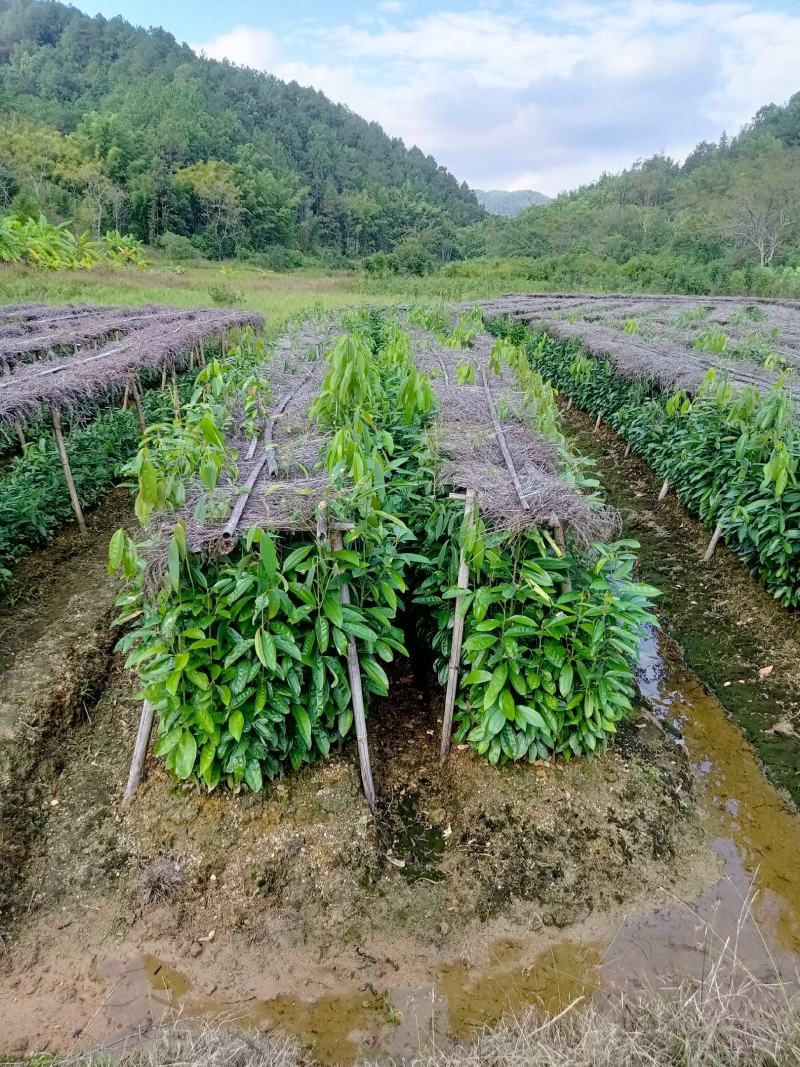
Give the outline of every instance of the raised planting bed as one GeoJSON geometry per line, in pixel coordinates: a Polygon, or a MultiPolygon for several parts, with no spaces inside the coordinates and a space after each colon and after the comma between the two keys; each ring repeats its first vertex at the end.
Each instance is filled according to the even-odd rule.
{"type": "MultiPolygon", "coordinates": [[[[718,341],[719,352],[701,350],[684,340],[682,348],[637,339],[630,333],[582,320],[564,321],[565,306],[591,308],[596,316],[603,305],[600,299],[579,305],[576,298],[560,303],[555,313],[543,298],[500,301],[483,309],[492,318],[494,332],[524,345],[530,362],[565,396],[616,430],[663,477],[662,498],[673,488],[688,507],[714,529],[705,556],[710,558],[720,540],[725,540],[783,604],[792,608],[800,604],[800,425],[793,371],[797,359],[794,340],[783,343],[783,371],[731,359],[718,341]]],[[[730,300],[724,302],[728,319],[752,318],[754,312],[793,324],[800,318],[795,304],[739,302],[736,308],[730,300]]],[[[659,319],[700,324],[696,308],[707,309],[714,301],[679,301],[667,311],[668,299],[659,302],[659,319]]],[[[612,304],[614,316],[630,312],[631,304],[612,304]]],[[[706,340],[722,326],[706,327],[706,340]]]]}
{"type": "MultiPolygon", "coordinates": [[[[134,468],[138,476],[137,511],[148,526],[140,546],[121,531],[111,545],[111,564],[130,580],[120,621],[132,625],[120,644],[140,676],[146,700],[128,796],[138,783],[152,721],[158,719],[157,753],[176,776],[212,790],[221,784],[259,791],[264,779],[324,756],[355,727],[364,789],[371,806],[375,801],[364,716],[371,697],[388,695],[391,681],[383,665],[406,651],[404,601],[425,606],[421,637],[430,644],[442,682],[449,682],[441,755],[447,757],[451,729],[493,763],[594,754],[631,707],[639,637],[654,590],[633,582],[634,544],[612,542],[618,525],[557,428],[554,394],[515,346],[478,334],[469,321],[457,323],[448,345],[396,318],[366,311],[346,316],[338,331],[324,324],[286,344],[253,376],[271,380],[270,398],[255,420],[233,403],[228,422],[212,443],[214,469],[201,485],[189,478],[177,493],[173,469],[147,440],[134,468]]],[[[220,394],[240,395],[240,388],[225,381],[220,394]]]]}

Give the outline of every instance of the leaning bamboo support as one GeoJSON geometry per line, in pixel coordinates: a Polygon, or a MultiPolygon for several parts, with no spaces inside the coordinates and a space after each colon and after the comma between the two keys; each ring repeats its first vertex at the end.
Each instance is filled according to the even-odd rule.
{"type": "Polygon", "coordinates": [[[122,411],[127,411],[129,405],[130,395],[130,383],[128,382],[125,387],[123,398],[122,407],[122,411]]]}
{"type": "Polygon", "coordinates": [[[56,406],[51,406],[51,416],[55,440],[61,461],[63,471],[69,494],[73,512],[78,523],[81,532],[85,537],[87,530],[70,465],[63,437],[60,412],[56,406]]]}
{"type": "Polygon", "coordinates": [[[624,458],[629,458],[632,448],[632,443],[628,440],[624,453],[624,458]]]}
{"type": "Polygon", "coordinates": [[[566,406],[566,410],[569,411],[572,409],[573,403],[573,397],[569,395],[568,401],[566,406]]]}
{"type": "Polygon", "coordinates": [[[485,370],[481,370],[484,389],[491,418],[496,438],[500,447],[507,468],[511,477],[521,504],[525,510],[529,510],[530,506],[523,492],[522,486],[510,453],[501,424],[499,420],[485,370]]]}
{"type": "Polygon", "coordinates": [[[703,562],[709,562],[713,556],[723,532],[723,526],[722,522],[719,522],[714,529],[712,536],[703,558],[703,562]]]}
{"type": "Polygon", "coordinates": [[[598,412],[594,426],[594,430],[595,432],[599,430],[601,423],[601,416],[598,412]]]}
{"type": "Polygon", "coordinates": [[[670,487],[669,480],[665,479],[663,483],[660,491],[658,497],[659,502],[663,501],[667,496],[669,492],[670,487]]]}
{"type": "MultiPolygon", "coordinates": [[[[376,795],[372,778],[359,659],[355,639],[348,635],[347,646],[347,662],[352,704],[356,733],[362,783],[369,807],[374,811],[376,806],[376,795]]],[[[330,543],[334,551],[341,551],[343,547],[342,535],[339,529],[333,528],[330,532],[330,543]]],[[[339,589],[342,606],[349,606],[351,602],[348,584],[344,582],[339,589]]]]}
{"type": "MultiPolygon", "coordinates": [[[[476,490],[467,488],[466,492],[457,583],[459,594],[456,600],[453,623],[452,639],[447,682],[440,749],[440,763],[445,763],[450,753],[452,727],[455,704],[458,688],[465,613],[464,608],[464,599],[468,590],[469,576],[469,563],[467,557],[466,544],[470,530],[474,528],[476,507],[476,490]]],[[[460,499],[460,495],[452,494],[453,498],[460,499]]]]}
{"type": "Polygon", "coordinates": [[[129,381],[130,390],[136,409],[141,433],[144,435],[146,431],[146,423],[140,394],[136,383],[135,376],[129,381]]]}
{"type": "Polygon", "coordinates": [[[123,805],[129,804],[141,782],[152,730],[154,717],[154,710],[152,704],[146,699],[143,705],[127,782],[123,798],[123,805]]]}
{"type": "Polygon", "coordinates": [[[23,455],[26,453],[27,447],[27,443],[20,418],[14,418],[14,426],[21,448],[23,455]]]}
{"type": "Polygon", "coordinates": [[[230,553],[235,545],[237,537],[237,530],[246,506],[254,488],[265,466],[270,476],[274,477],[277,472],[277,463],[273,433],[276,421],[297,393],[306,383],[310,377],[310,373],[288,393],[284,397],[270,418],[264,433],[264,448],[261,456],[252,469],[244,485],[222,534],[222,552],[230,553]]]}

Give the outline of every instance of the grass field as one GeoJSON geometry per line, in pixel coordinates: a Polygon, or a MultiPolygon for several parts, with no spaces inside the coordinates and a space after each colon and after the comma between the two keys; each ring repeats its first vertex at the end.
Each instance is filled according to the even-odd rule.
{"type": "Polygon", "coordinates": [[[359,271],[303,271],[275,273],[241,264],[197,263],[178,268],[156,260],[145,270],[99,266],[89,270],[50,272],[24,267],[0,268],[0,304],[37,301],[58,304],[77,302],[105,304],[138,304],[153,303],[183,306],[213,306],[215,289],[238,295],[235,307],[256,310],[265,316],[269,333],[279,330],[288,319],[364,303],[388,304],[428,300],[470,300],[530,289],[531,282],[504,274],[494,279],[450,277],[441,274],[424,277],[369,278],[359,271]]]}

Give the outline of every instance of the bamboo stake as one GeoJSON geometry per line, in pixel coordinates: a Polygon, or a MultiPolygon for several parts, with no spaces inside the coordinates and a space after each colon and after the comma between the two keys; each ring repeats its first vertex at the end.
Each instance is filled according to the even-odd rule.
{"type": "Polygon", "coordinates": [[[713,556],[723,531],[723,526],[721,522],[716,525],[710,541],[703,558],[703,562],[709,562],[713,556]]]}
{"type": "Polygon", "coordinates": [[[595,432],[599,430],[601,422],[601,416],[602,415],[598,414],[595,421],[594,430],[595,432]]]}
{"type": "Polygon", "coordinates": [[[141,432],[143,436],[146,431],[146,424],[140,394],[136,384],[135,378],[130,379],[130,391],[133,398],[136,409],[141,432]]]}
{"type": "Polygon", "coordinates": [[[129,401],[130,383],[126,383],[123,399],[122,408],[123,411],[127,411],[129,405],[129,401]]]}
{"type": "Polygon", "coordinates": [[[167,365],[166,360],[162,365],[161,386],[162,391],[166,387],[167,377],[167,365]]]}
{"type": "Polygon", "coordinates": [[[172,392],[173,406],[176,422],[181,423],[181,411],[175,366],[173,361],[171,368],[172,392]]]}
{"type": "Polygon", "coordinates": [[[572,409],[573,403],[573,398],[574,397],[570,396],[567,403],[566,410],[569,411],[572,409]]]}
{"type": "Polygon", "coordinates": [[[668,494],[670,488],[668,479],[665,479],[662,486],[658,498],[659,503],[664,500],[668,494]]]}
{"type": "Polygon", "coordinates": [[[19,418],[14,418],[14,427],[19,440],[23,455],[26,453],[27,447],[27,443],[22,426],[21,422],[19,418]]]}
{"type": "Polygon", "coordinates": [[[82,535],[87,536],[87,530],[80,504],[62,434],[60,411],[56,406],[51,406],[51,416],[56,443],[60,457],[73,511],[82,535]]]}
{"type": "MultiPolygon", "coordinates": [[[[369,807],[374,811],[376,806],[376,797],[371,770],[359,660],[355,640],[352,636],[348,636],[347,652],[348,670],[362,782],[369,807]]],[[[343,544],[341,532],[337,529],[333,529],[330,534],[331,546],[335,552],[342,550],[343,544]]],[[[340,598],[343,606],[349,606],[351,601],[347,583],[343,583],[340,588],[340,598]]]]}
{"type": "Polygon", "coordinates": [[[522,487],[507,444],[503,430],[499,421],[485,371],[482,369],[482,379],[495,434],[501,449],[507,468],[512,479],[520,502],[524,509],[530,510],[530,506],[523,493],[522,487]]]}
{"type": "Polygon", "coordinates": [[[128,805],[141,783],[145,761],[151,736],[154,716],[153,707],[149,701],[145,700],[142,709],[133,755],[126,787],[123,797],[123,805],[128,805]]]}
{"type": "Polygon", "coordinates": [[[277,473],[277,461],[275,455],[275,446],[273,442],[273,430],[276,420],[284,411],[294,396],[306,383],[311,375],[310,371],[303,380],[283,398],[270,419],[264,433],[264,452],[251,471],[222,534],[223,552],[230,552],[236,544],[238,526],[248,501],[265,465],[271,478],[277,473]]]}
{"type": "Polygon", "coordinates": [[[205,366],[206,364],[203,339],[201,338],[199,342],[199,359],[201,366],[205,366]]]}
{"type": "MultiPolygon", "coordinates": [[[[444,764],[449,756],[455,701],[457,696],[464,625],[464,596],[459,596],[456,601],[454,616],[452,640],[447,683],[440,749],[440,763],[444,764]]],[[[473,488],[466,490],[463,524],[464,534],[475,522],[476,492],[473,488]]],[[[469,568],[463,536],[460,550],[457,588],[467,593],[469,577],[469,568]]]]}
{"type": "Polygon", "coordinates": [[[624,458],[628,458],[631,452],[632,446],[631,442],[628,440],[624,453],[624,458]]]}

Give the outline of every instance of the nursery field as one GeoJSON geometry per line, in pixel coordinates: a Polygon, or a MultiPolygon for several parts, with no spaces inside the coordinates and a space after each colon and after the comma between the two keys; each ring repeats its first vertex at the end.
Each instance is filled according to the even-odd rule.
{"type": "Polygon", "coordinates": [[[195,306],[209,278],[179,277],[170,304],[154,289],[137,308],[116,276],[113,301],[97,267],[76,306],[56,278],[0,313],[0,424],[0,558],[5,592],[0,628],[0,1054],[86,1052],[163,1046],[168,1057],[249,1056],[240,1062],[344,1062],[425,1054],[506,1062],[491,1045],[552,1028],[565,1062],[580,1062],[603,1026],[607,1054],[622,1057],[621,1003],[641,1004],[624,1040],[642,1042],[629,1062],[679,1055],[681,1028],[714,1029],[721,1063],[745,1049],[754,1063],[770,1047],[793,1063],[800,936],[800,672],[800,444],[795,373],[800,359],[800,306],[781,301],[541,294],[443,304],[427,293],[369,292],[331,276],[316,303],[301,277],[273,304],[269,277],[240,277],[236,310],[195,306]],[[524,1020],[486,1036],[484,1050],[466,1047],[510,1013],[524,1020]],[[163,1029],[179,1014],[194,1036],[163,1029]]]}

